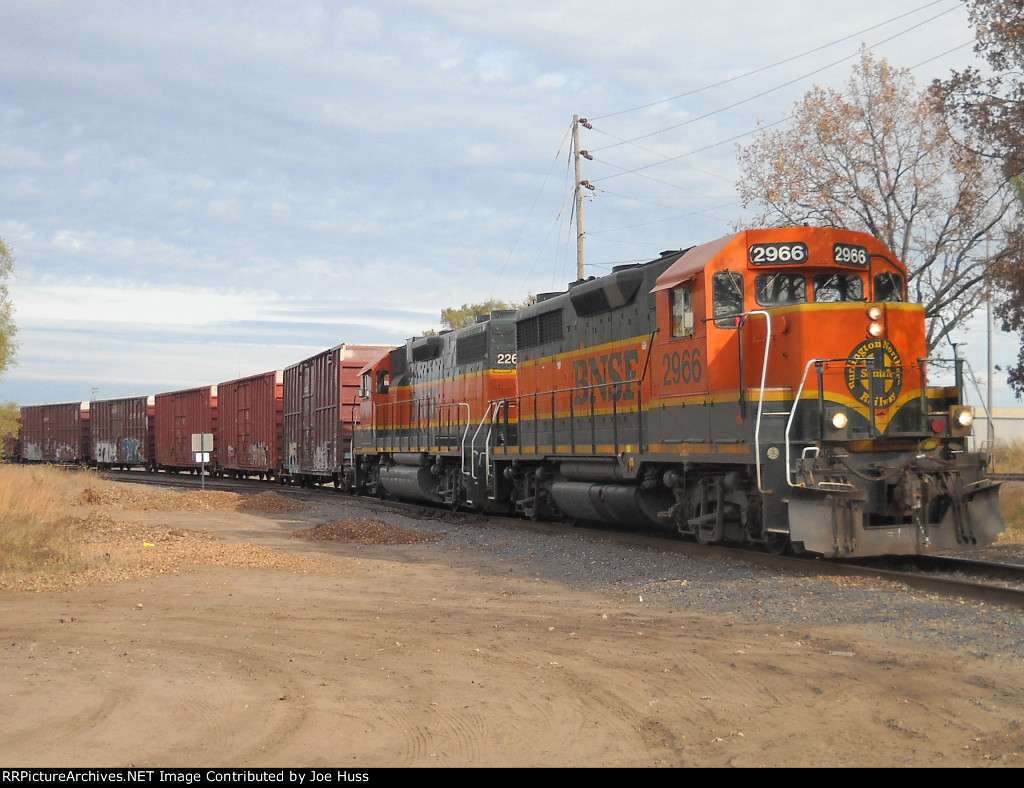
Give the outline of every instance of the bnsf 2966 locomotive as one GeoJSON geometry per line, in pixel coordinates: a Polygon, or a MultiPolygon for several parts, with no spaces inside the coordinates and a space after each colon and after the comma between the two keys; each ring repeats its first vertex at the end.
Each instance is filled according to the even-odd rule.
{"type": "Polygon", "coordinates": [[[353,483],[364,490],[494,512],[517,511],[535,518],[563,518],[672,529],[703,542],[755,542],[777,552],[791,547],[831,557],[918,553],[992,543],[1003,529],[996,485],[986,475],[986,456],[967,450],[973,412],[961,404],[959,368],[954,386],[929,387],[923,307],[906,302],[906,267],[869,235],[842,230],[805,227],[744,232],[574,284],[565,293],[541,295],[529,308],[497,314],[469,328],[409,341],[364,370],[360,419],[353,441],[353,483]]]}

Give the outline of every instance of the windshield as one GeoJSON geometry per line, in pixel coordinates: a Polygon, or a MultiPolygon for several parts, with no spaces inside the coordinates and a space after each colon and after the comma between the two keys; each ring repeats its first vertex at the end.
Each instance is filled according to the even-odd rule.
{"type": "Polygon", "coordinates": [[[865,300],[863,280],[859,275],[836,273],[816,276],[814,280],[814,301],[819,302],[836,302],[859,301],[865,300]]]}
{"type": "Polygon", "coordinates": [[[756,277],[755,284],[755,298],[758,304],[765,306],[779,306],[806,302],[806,278],[801,274],[781,273],[761,274],[756,277]]]}

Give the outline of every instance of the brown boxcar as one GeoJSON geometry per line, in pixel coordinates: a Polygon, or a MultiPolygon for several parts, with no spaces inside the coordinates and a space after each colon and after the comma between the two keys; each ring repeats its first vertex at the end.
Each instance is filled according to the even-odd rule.
{"type": "Polygon", "coordinates": [[[210,470],[215,469],[218,448],[216,444],[217,424],[217,385],[163,393],[155,395],[155,464],[157,468],[171,472],[186,471],[197,472],[202,464],[196,461],[192,451],[192,434],[213,434],[215,442],[214,449],[206,466],[210,470]]]}
{"type": "Polygon", "coordinates": [[[85,402],[25,406],[21,408],[21,459],[26,462],[75,463],[87,463],[90,457],[89,444],[89,404],[85,402]]]}
{"type": "Polygon", "coordinates": [[[353,427],[358,417],[358,392],[361,369],[392,349],[392,346],[342,344],[284,369],[283,435],[284,477],[304,486],[334,482],[339,488],[344,482],[345,468],[350,456],[353,427]]]}
{"type": "Polygon", "coordinates": [[[154,396],[138,396],[127,398],[94,401],[90,403],[90,414],[91,456],[92,463],[101,468],[119,467],[125,469],[137,466],[151,467],[153,460],[153,422],[155,407],[154,396]]]}
{"type": "Polygon", "coordinates": [[[257,475],[267,479],[276,477],[282,467],[281,436],[283,413],[283,372],[278,370],[218,384],[217,417],[219,436],[215,443],[218,449],[219,471],[234,477],[257,475]]]}

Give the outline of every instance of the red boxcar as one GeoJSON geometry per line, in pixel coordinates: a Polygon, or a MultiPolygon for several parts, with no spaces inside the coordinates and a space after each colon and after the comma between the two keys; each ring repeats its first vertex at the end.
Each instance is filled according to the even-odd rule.
{"type": "Polygon", "coordinates": [[[392,346],[342,344],[284,369],[283,436],[284,472],[289,479],[303,485],[333,483],[339,487],[343,483],[346,464],[350,454],[353,429],[358,417],[360,370],[391,350],[392,346]]]}
{"type": "Polygon", "coordinates": [[[153,432],[152,425],[155,408],[154,398],[149,395],[128,398],[94,401],[90,403],[91,460],[97,467],[106,468],[117,466],[124,469],[136,466],[150,467],[153,462],[153,432]]]}
{"type": "Polygon", "coordinates": [[[84,402],[27,406],[21,407],[21,459],[26,462],[85,463],[89,462],[89,404],[84,402]]]}
{"type": "Polygon", "coordinates": [[[236,478],[255,474],[265,478],[275,478],[282,467],[281,436],[283,413],[283,372],[279,370],[218,384],[217,416],[219,436],[215,443],[218,449],[220,471],[236,478]]]}
{"type": "Polygon", "coordinates": [[[217,424],[217,385],[157,394],[155,400],[155,463],[157,468],[171,472],[186,471],[198,472],[201,463],[196,461],[192,448],[192,434],[214,434],[215,440],[214,449],[206,466],[212,471],[216,466],[218,448],[216,444],[217,424]]]}

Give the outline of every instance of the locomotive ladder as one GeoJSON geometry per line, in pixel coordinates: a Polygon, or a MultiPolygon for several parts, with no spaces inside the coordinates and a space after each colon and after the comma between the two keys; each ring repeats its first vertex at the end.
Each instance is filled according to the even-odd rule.
{"type": "MultiPolygon", "coordinates": [[[[815,367],[817,371],[818,396],[822,418],[824,418],[823,398],[824,394],[822,377],[824,364],[832,362],[851,363],[850,358],[812,359],[807,362],[806,366],[790,410],[785,433],[785,451],[787,482],[790,487],[807,487],[802,483],[794,482],[791,456],[792,444],[791,435],[797,409],[801,399],[811,367],[815,367]]],[[[837,482],[820,482],[815,486],[820,487],[827,485],[830,489],[841,488],[848,488],[853,489],[855,485],[837,482]]],[[[809,450],[816,454],[819,449],[815,446],[809,446],[804,449],[802,456],[806,457],[809,450]]],[[[857,360],[856,364],[862,365],[865,363],[857,360]]]]}
{"type": "Polygon", "coordinates": [[[760,434],[762,419],[764,412],[764,399],[766,387],[767,373],[771,340],[771,314],[765,310],[757,310],[749,312],[739,313],[738,316],[742,317],[755,315],[764,317],[766,321],[766,337],[761,379],[758,398],[757,417],[755,423],[754,441],[755,445],[755,460],[758,489],[761,493],[771,493],[763,487],[762,476],[760,442],[760,434]]]}
{"type": "MultiPolygon", "coordinates": [[[[498,423],[501,417],[503,409],[507,412],[509,405],[508,400],[491,401],[484,413],[469,445],[469,471],[466,470],[466,461],[467,455],[464,436],[462,451],[462,475],[471,477],[474,481],[478,478],[476,471],[476,460],[480,455],[484,457],[483,469],[485,490],[487,489],[491,479],[491,451],[493,438],[495,433],[494,425],[498,423]],[[487,426],[482,449],[477,450],[478,441],[481,431],[487,426]]],[[[468,436],[468,427],[466,433],[468,436]]]]}

